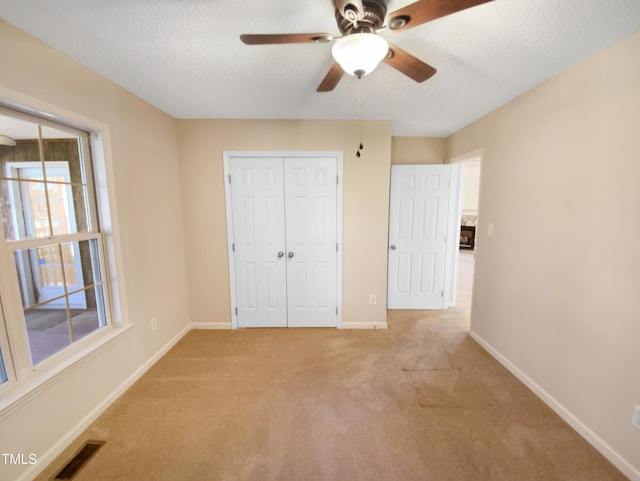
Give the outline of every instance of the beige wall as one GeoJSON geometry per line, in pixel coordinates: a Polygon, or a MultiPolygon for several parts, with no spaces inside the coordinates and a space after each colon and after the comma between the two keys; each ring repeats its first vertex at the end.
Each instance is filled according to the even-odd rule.
{"type": "Polygon", "coordinates": [[[386,325],[387,230],[391,139],[391,123],[383,121],[366,121],[364,125],[362,158],[355,157],[360,131],[360,122],[344,121],[178,120],[178,129],[187,252],[192,319],[195,323],[231,323],[223,169],[223,152],[228,150],[281,151],[344,151],[343,274],[343,324],[352,328],[351,323],[368,327],[386,325]],[[369,305],[369,294],[377,294],[377,305],[369,305]]]}
{"type": "Polygon", "coordinates": [[[462,214],[469,214],[473,215],[477,214],[478,210],[479,195],[480,175],[481,166],[479,161],[475,162],[463,163],[462,170],[462,202],[461,206],[462,210],[462,214]]]}
{"type": "Polygon", "coordinates": [[[393,136],[391,143],[391,163],[395,165],[414,164],[443,164],[446,160],[446,139],[438,137],[411,137],[393,136]]]}
{"type": "Polygon", "coordinates": [[[633,404],[640,404],[640,258],[637,245],[640,234],[640,61],[640,32],[595,55],[518,98],[450,137],[448,144],[451,158],[483,147],[479,233],[472,321],[472,330],[543,394],[547,400],[566,409],[565,415],[594,443],[603,442],[618,454],[611,455],[632,479],[640,479],[640,432],[630,425],[633,404]],[[495,223],[495,236],[487,237],[487,223],[495,223]]]}
{"type": "MultiPolygon", "coordinates": [[[[86,418],[91,416],[130,376],[188,325],[190,317],[188,302],[177,149],[176,121],[67,57],[0,20],[0,97],[11,96],[25,103],[65,117],[86,118],[107,126],[109,131],[112,168],[117,207],[112,213],[120,233],[123,273],[121,278],[126,310],[123,314],[133,325],[122,340],[99,353],[54,384],[48,386],[20,407],[0,416],[0,453],[36,453],[39,463],[46,463],[46,454],[72,440],[65,437],[86,418]],[[149,319],[158,315],[159,330],[151,334],[149,319]]],[[[18,478],[30,466],[9,466],[1,465],[0,478],[10,480],[18,478]]]]}

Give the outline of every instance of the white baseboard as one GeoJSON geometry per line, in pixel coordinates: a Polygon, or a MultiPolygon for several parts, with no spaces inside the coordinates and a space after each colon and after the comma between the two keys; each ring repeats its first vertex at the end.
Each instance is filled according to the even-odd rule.
{"type": "Polygon", "coordinates": [[[191,326],[187,325],[163,347],[132,374],[122,383],[78,424],[64,435],[63,437],[46,452],[42,456],[38,456],[38,462],[27,469],[16,481],[30,481],[35,478],[38,474],[52,463],[60,454],[114,402],[145,373],[161,358],[185,335],[191,330],[191,326]]]}
{"type": "MultiPolygon", "coordinates": [[[[347,322],[342,324],[342,329],[364,329],[377,330],[381,329],[384,330],[388,328],[388,324],[385,322],[381,323],[365,322],[366,323],[358,322],[347,322]]],[[[224,330],[228,330],[232,329],[232,324],[229,322],[215,322],[213,323],[199,322],[189,324],[191,329],[197,329],[212,330],[217,329],[224,330]]]]}
{"type": "MultiPolygon", "coordinates": [[[[346,323],[342,323],[342,329],[357,329],[384,330],[388,328],[388,324],[386,322],[382,323],[376,323],[368,322],[364,323],[360,322],[348,322],[346,323]]],[[[200,322],[190,323],[190,328],[196,330],[196,329],[213,330],[228,330],[232,329],[232,324],[229,322],[218,322],[212,323],[200,322]]]]}
{"type": "Polygon", "coordinates": [[[190,323],[190,329],[217,330],[217,329],[224,330],[228,330],[232,329],[232,322],[215,322],[211,323],[203,322],[190,323]]]}
{"type": "Polygon", "coordinates": [[[625,475],[632,481],[640,481],[640,471],[633,466],[623,457],[616,451],[612,448],[587,426],[570,411],[498,351],[478,334],[471,330],[470,335],[477,342],[493,357],[523,383],[596,449],[625,475]]]}
{"type": "Polygon", "coordinates": [[[341,328],[344,329],[360,329],[381,330],[385,330],[389,328],[387,322],[343,322],[341,328]]]}

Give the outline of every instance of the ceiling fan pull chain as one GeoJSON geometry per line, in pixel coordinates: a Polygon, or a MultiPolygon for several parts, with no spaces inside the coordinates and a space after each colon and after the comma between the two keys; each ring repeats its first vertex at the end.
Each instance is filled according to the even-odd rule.
{"type": "Polygon", "coordinates": [[[359,147],[356,153],[356,157],[360,158],[361,154],[360,151],[364,149],[363,142],[363,123],[362,108],[363,104],[362,99],[362,78],[357,78],[358,88],[358,111],[360,123],[360,134],[359,147]]]}

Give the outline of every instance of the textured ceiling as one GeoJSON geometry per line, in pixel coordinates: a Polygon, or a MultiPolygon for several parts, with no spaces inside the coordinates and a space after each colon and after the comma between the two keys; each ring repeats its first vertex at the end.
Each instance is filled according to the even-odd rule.
{"type": "MultiPolygon", "coordinates": [[[[582,59],[640,29],[640,0],[498,0],[401,32],[381,32],[388,40],[437,68],[439,73],[420,85],[384,63],[361,81],[346,75],[334,92],[320,94],[314,91],[331,65],[330,44],[247,46],[238,40],[241,33],[284,33],[319,32],[338,33],[330,0],[1,0],[0,17],[35,36],[176,118],[352,119],[358,116],[358,90],[362,88],[363,118],[392,120],[394,135],[421,136],[446,136],[582,59]]],[[[394,11],[413,1],[389,0],[388,11],[394,11]]]]}

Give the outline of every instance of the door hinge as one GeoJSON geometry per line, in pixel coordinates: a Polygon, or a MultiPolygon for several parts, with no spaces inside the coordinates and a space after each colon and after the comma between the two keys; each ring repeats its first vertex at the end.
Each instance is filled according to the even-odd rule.
{"type": "Polygon", "coordinates": [[[340,244],[336,243],[336,252],[340,251],[339,250],[339,245],[340,244]]]}
{"type": "Polygon", "coordinates": [[[235,252],[235,243],[232,243],[232,251],[235,252]]]}
{"type": "Polygon", "coordinates": [[[339,183],[339,177],[337,174],[336,179],[336,185],[340,184],[339,183]]]}
{"type": "Polygon", "coordinates": [[[441,297],[444,297],[444,291],[441,291],[441,297]]]}
{"type": "Polygon", "coordinates": [[[237,317],[238,313],[238,309],[239,308],[235,307],[235,314],[237,317]]]}
{"type": "Polygon", "coordinates": [[[336,307],[336,315],[338,315],[338,307],[336,307]]]}
{"type": "Polygon", "coordinates": [[[228,177],[228,183],[231,184],[231,174],[229,174],[228,177]]]}

